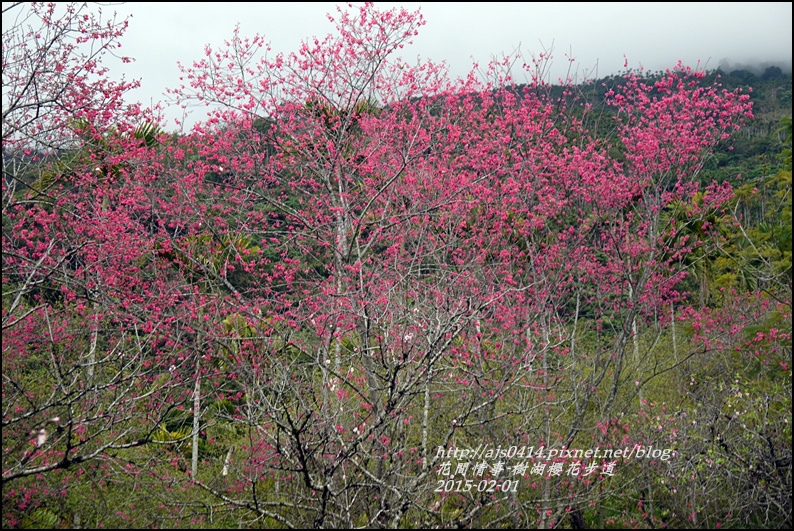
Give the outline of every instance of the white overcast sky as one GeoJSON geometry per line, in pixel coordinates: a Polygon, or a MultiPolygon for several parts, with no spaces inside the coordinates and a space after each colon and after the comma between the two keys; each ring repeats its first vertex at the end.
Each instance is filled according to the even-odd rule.
{"type": "MultiPolygon", "coordinates": [[[[412,10],[420,9],[427,22],[411,47],[403,48],[402,56],[413,63],[418,55],[437,62],[446,61],[453,76],[465,76],[474,60],[484,64],[493,56],[519,48],[527,54],[537,54],[554,47],[553,81],[567,70],[566,53],[574,57],[581,73],[597,70],[599,77],[622,71],[625,55],[631,68],[658,70],[674,66],[679,59],[694,67],[699,63],[713,69],[728,61],[732,65],[775,63],[789,70],[792,60],[792,2],[683,3],[607,2],[588,3],[570,2],[466,2],[375,2],[384,9],[400,5],[412,10]]],[[[295,52],[301,40],[315,36],[322,37],[334,30],[325,14],[336,14],[336,3],[328,2],[183,2],[130,2],[103,6],[103,11],[133,16],[123,42],[122,54],[136,58],[134,63],[123,66],[127,78],[139,78],[143,86],[130,95],[145,104],[162,99],[165,88],[179,86],[177,61],[188,64],[203,57],[205,43],[217,47],[232,35],[235,25],[239,23],[242,36],[263,35],[275,52],[295,52]]]]}

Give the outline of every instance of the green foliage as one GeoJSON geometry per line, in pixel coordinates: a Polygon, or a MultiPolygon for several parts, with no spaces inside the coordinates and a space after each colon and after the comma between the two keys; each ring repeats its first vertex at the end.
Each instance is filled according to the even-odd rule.
{"type": "Polygon", "coordinates": [[[166,424],[161,424],[158,430],[154,435],[152,440],[162,443],[173,443],[186,440],[190,435],[192,430],[188,427],[183,427],[170,432],[166,424]]]}
{"type": "Polygon", "coordinates": [[[203,285],[203,289],[210,290],[213,285],[220,284],[222,289],[227,291],[229,287],[244,289],[249,276],[242,269],[242,263],[252,260],[260,251],[260,247],[253,244],[252,238],[244,235],[227,233],[222,234],[206,231],[200,233],[184,236],[180,241],[169,243],[167,251],[163,244],[158,244],[158,256],[170,262],[175,270],[180,271],[190,283],[198,283],[203,285]]]}
{"type": "Polygon", "coordinates": [[[59,521],[59,518],[57,514],[51,510],[46,508],[37,508],[30,515],[23,520],[21,527],[25,529],[51,529],[56,528],[59,521]]]}
{"type": "Polygon", "coordinates": [[[786,143],[777,156],[779,163],[777,170],[738,188],[731,207],[737,219],[726,239],[722,255],[718,258],[716,266],[719,272],[717,286],[724,287],[736,286],[745,289],[761,289],[779,300],[790,300],[792,284],[792,224],[791,211],[792,199],[791,176],[791,117],[781,120],[781,130],[785,135],[786,143]]]}

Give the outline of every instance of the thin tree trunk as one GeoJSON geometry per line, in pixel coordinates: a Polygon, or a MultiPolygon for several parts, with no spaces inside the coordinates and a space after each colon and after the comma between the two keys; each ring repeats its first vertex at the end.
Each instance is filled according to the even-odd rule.
{"type": "Polygon", "coordinates": [[[91,304],[94,306],[94,315],[91,324],[92,331],[91,332],[91,342],[89,350],[86,371],[86,383],[90,386],[92,384],[95,371],[96,359],[96,352],[98,336],[98,311],[96,308],[94,303],[91,304]]]}
{"type": "MultiPolygon", "coordinates": [[[[544,395],[543,400],[545,405],[544,409],[545,419],[545,444],[549,447],[551,439],[551,428],[550,409],[548,406],[548,395],[550,390],[549,381],[549,366],[548,361],[549,347],[549,332],[548,327],[544,325],[544,337],[545,349],[543,353],[543,389],[544,395]]],[[[550,512],[550,503],[551,477],[544,484],[544,489],[540,528],[546,529],[548,525],[548,512],[550,512]]]]}
{"type": "MultiPolygon", "coordinates": [[[[642,375],[640,369],[640,357],[638,339],[638,334],[637,317],[635,312],[632,318],[632,328],[633,350],[635,371],[637,376],[637,381],[641,383],[642,379],[642,375]]],[[[630,300],[634,306],[636,304],[633,295],[633,289],[630,283],[629,285],[629,292],[630,300]]],[[[643,402],[643,396],[642,387],[638,386],[638,396],[641,406],[643,402]]]]}
{"type": "Polygon", "coordinates": [[[191,476],[194,480],[197,478],[198,464],[198,451],[199,429],[200,397],[200,355],[197,355],[196,366],[196,377],[194,390],[193,413],[192,455],[191,468],[191,476]]]}

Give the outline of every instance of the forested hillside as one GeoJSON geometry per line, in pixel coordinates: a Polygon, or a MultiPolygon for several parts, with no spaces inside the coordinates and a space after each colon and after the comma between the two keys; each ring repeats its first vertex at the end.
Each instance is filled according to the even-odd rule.
{"type": "Polygon", "coordinates": [[[23,22],[3,30],[2,445],[3,528],[359,528],[788,528],[792,525],[791,210],[791,76],[772,66],[762,73],[701,71],[678,64],[663,72],[625,72],[605,79],[551,86],[540,81],[545,59],[504,59],[465,79],[450,79],[440,64],[408,64],[398,56],[425,23],[417,12],[366,5],[338,9],[333,35],[306,41],[294,54],[265,56],[262,37],[235,35],[181,72],[183,85],[172,90],[177,105],[207,105],[209,118],[188,132],[166,132],[156,112],[124,101],[135,82],[113,81],[102,60],[117,53],[128,21],[102,20],[83,5],[4,5],[29,11],[23,22]]]}

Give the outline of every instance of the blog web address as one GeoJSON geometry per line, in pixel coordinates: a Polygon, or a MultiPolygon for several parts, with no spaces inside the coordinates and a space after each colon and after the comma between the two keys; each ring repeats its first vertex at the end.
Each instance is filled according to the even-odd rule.
{"type": "Polygon", "coordinates": [[[673,448],[656,448],[652,446],[635,445],[616,448],[569,449],[563,448],[552,448],[541,445],[537,449],[533,446],[518,446],[514,445],[505,447],[481,444],[477,447],[461,448],[457,447],[451,448],[437,447],[436,458],[441,459],[469,460],[490,459],[543,459],[547,460],[564,459],[614,459],[651,458],[666,461],[672,458],[673,448]]]}

